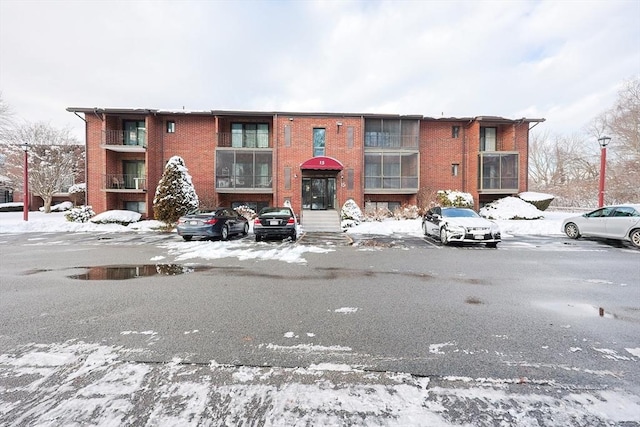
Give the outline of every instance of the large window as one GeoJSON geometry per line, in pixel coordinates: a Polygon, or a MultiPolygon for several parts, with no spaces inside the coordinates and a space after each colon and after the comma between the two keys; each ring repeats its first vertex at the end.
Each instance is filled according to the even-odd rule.
{"type": "Polygon", "coordinates": [[[497,128],[493,127],[482,127],[480,130],[480,151],[496,151],[497,147],[497,128]]]}
{"type": "Polygon", "coordinates": [[[146,189],[146,182],[145,161],[123,161],[123,172],[124,188],[129,189],[146,189]]]}
{"type": "Polygon", "coordinates": [[[124,145],[131,145],[146,146],[146,130],[144,121],[123,121],[124,129],[124,145]]]}
{"type": "Polygon", "coordinates": [[[419,120],[381,119],[367,118],[365,121],[365,147],[405,149],[417,149],[419,136],[419,120]]]}
{"type": "Polygon", "coordinates": [[[238,150],[216,150],[216,188],[221,189],[227,188],[234,189],[270,189],[272,186],[272,151],[238,150]]]}
{"type": "Polygon", "coordinates": [[[313,157],[321,156],[325,156],[325,143],[326,129],[322,128],[313,128],[313,157]]]}
{"type": "Polygon", "coordinates": [[[517,191],[519,187],[518,170],[518,153],[513,153],[496,152],[492,153],[480,153],[479,160],[479,190],[496,190],[517,191]]]}
{"type": "Polygon", "coordinates": [[[365,189],[418,189],[418,153],[409,154],[395,153],[367,153],[365,156],[365,189]]]}
{"type": "Polygon", "coordinates": [[[268,148],[269,144],[269,133],[268,124],[264,123],[231,123],[231,133],[232,147],[237,148],[268,148]]]}

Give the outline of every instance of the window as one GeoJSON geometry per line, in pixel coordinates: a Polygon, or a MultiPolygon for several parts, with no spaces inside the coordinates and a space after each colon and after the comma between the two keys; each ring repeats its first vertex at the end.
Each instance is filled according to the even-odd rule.
{"type": "Polygon", "coordinates": [[[284,128],[285,147],[290,147],[291,145],[291,128],[289,125],[285,125],[284,128]]]}
{"type": "Polygon", "coordinates": [[[322,128],[313,128],[313,157],[320,156],[325,156],[325,141],[326,129],[322,128]]]}
{"type": "Polygon", "coordinates": [[[367,153],[365,156],[365,189],[416,189],[418,186],[418,153],[367,153]]]}
{"type": "Polygon", "coordinates": [[[418,149],[419,124],[419,120],[381,119],[367,118],[365,121],[365,147],[371,147],[399,149],[418,149]]]}
{"type": "Polygon", "coordinates": [[[497,143],[497,128],[493,127],[481,127],[480,130],[480,151],[496,151],[497,143]]]}
{"type": "Polygon", "coordinates": [[[146,204],[145,202],[137,201],[126,201],[125,200],[124,205],[125,210],[132,211],[140,213],[146,213],[146,204]]]}
{"type": "Polygon", "coordinates": [[[132,145],[145,146],[146,142],[146,130],[144,121],[123,121],[124,129],[124,145],[132,145]]]}
{"type": "Polygon", "coordinates": [[[352,169],[347,169],[347,190],[353,190],[354,188],[354,170],[352,169]]]}
{"type": "Polygon", "coordinates": [[[347,129],[347,148],[353,148],[354,144],[354,127],[352,126],[348,126],[347,129]]]}
{"type": "Polygon", "coordinates": [[[479,156],[479,190],[503,190],[514,191],[519,188],[518,169],[518,153],[493,152],[495,153],[481,153],[479,156]]]}
{"type": "Polygon", "coordinates": [[[220,189],[227,188],[237,188],[270,189],[272,186],[272,152],[268,150],[223,150],[221,149],[216,151],[216,188],[220,189]]]}
{"type": "Polygon", "coordinates": [[[285,167],[284,170],[284,189],[286,190],[290,190],[291,188],[291,167],[285,167]]]}
{"type": "Polygon", "coordinates": [[[167,121],[166,124],[166,132],[169,133],[175,133],[175,121],[167,121]]]}
{"type": "Polygon", "coordinates": [[[459,164],[455,163],[451,165],[451,170],[452,176],[458,176],[459,172],[459,164]]]}
{"type": "Polygon", "coordinates": [[[146,176],[145,167],[145,161],[123,161],[123,170],[124,188],[129,189],[146,189],[145,174],[146,176]]]}
{"type": "Polygon", "coordinates": [[[268,148],[269,144],[269,135],[268,124],[262,123],[231,123],[231,135],[232,147],[237,148],[268,148]]]}
{"type": "Polygon", "coordinates": [[[459,138],[459,136],[460,126],[452,126],[452,138],[459,138]]]}

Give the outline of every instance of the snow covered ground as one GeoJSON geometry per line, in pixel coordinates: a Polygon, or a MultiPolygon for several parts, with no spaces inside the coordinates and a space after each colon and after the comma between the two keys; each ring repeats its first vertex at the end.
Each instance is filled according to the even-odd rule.
{"type": "MultiPolygon", "coordinates": [[[[0,352],[0,416],[7,425],[176,425],[345,425],[438,426],[461,425],[549,426],[564,425],[638,425],[640,421],[640,397],[626,391],[606,388],[599,390],[574,388],[566,384],[555,384],[552,380],[537,382],[524,378],[423,378],[396,372],[368,372],[357,366],[327,363],[300,368],[225,366],[214,362],[195,365],[176,358],[165,363],[141,363],[131,356],[144,350],[71,340],[52,344],[32,343],[0,352]]],[[[323,252],[331,249],[288,244],[276,245],[243,241],[183,242],[176,237],[176,242],[164,243],[168,255],[182,262],[196,257],[207,259],[222,257],[277,259],[288,262],[303,262],[303,252],[323,252]]],[[[156,221],[143,221],[128,225],[66,222],[63,213],[30,212],[28,222],[23,221],[21,212],[0,213],[0,233],[82,232],[87,233],[155,232],[163,225],[156,221]]],[[[560,228],[563,219],[578,213],[544,212],[544,218],[535,220],[497,220],[506,239],[524,235],[562,235],[560,228]]],[[[421,235],[421,220],[389,220],[379,222],[365,222],[347,231],[354,234],[401,235],[421,235]]],[[[346,316],[353,315],[358,308],[344,307],[334,312],[346,316]]],[[[640,348],[630,348],[628,358],[640,358],[640,348]]],[[[124,331],[131,334],[154,336],[154,331],[124,331]]],[[[338,351],[330,346],[313,351],[338,351]]]]}
{"type": "MultiPolygon", "coordinates": [[[[163,223],[153,220],[140,221],[126,226],[115,224],[78,223],[68,222],[65,218],[63,212],[54,212],[47,214],[40,212],[29,212],[29,221],[23,221],[23,212],[0,212],[0,233],[55,232],[119,232],[142,231],[155,231],[160,229],[163,223]]],[[[545,212],[543,219],[529,220],[495,220],[500,226],[504,237],[520,235],[539,235],[562,234],[561,225],[564,218],[577,215],[581,213],[555,212],[545,212]]],[[[347,230],[348,233],[389,235],[398,233],[403,234],[421,235],[421,219],[407,220],[388,219],[383,221],[364,222],[347,230]]],[[[124,219],[130,219],[121,211],[113,211],[112,217],[117,220],[120,216],[124,219]]],[[[305,232],[301,227],[300,232],[305,232]]]]}

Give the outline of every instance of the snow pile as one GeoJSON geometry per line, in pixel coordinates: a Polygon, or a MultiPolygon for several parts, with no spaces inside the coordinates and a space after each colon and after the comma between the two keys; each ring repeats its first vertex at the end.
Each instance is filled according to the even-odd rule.
{"type": "Polygon", "coordinates": [[[486,218],[496,220],[516,220],[523,219],[530,220],[544,218],[544,213],[531,204],[519,198],[513,197],[505,197],[505,198],[497,200],[480,209],[479,214],[486,218]]]}
{"type": "Polygon", "coordinates": [[[555,198],[554,197],[554,196],[550,194],[534,192],[523,192],[518,194],[519,198],[528,202],[542,201],[555,198]]]}
{"type": "MultiPolygon", "coordinates": [[[[68,201],[67,201],[51,206],[50,209],[51,211],[56,212],[67,211],[73,208],[73,203],[68,201]]],[[[39,209],[40,211],[44,211],[44,207],[40,207],[39,209]]]]}
{"type": "Polygon", "coordinates": [[[126,225],[140,221],[141,214],[136,212],[125,210],[113,210],[104,212],[93,217],[90,221],[94,223],[103,224],[112,224],[110,223],[126,225]]]}

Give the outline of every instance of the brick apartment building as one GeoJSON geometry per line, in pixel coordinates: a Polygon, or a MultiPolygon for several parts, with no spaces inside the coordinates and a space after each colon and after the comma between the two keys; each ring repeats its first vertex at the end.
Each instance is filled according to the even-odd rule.
{"type": "Polygon", "coordinates": [[[257,210],[264,206],[281,205],[288,201],[301,217],[316,211],[338,212],[345,201],[351,197],[362,207],[397,207],[403,204],[423,205],[430,201],[437,190],[451,189],[472,193],[477,207],[495,199],[527,190],[528,150],[529,130],[544,119],[507,119],[499,117],[437,118],[413,115],[224,111],[171,111],[144,109],[67,108],[86,122],[86,166],[87,202],[97,212],[113,209],[140,211],[144,217],[153,217],[152,206],[156,186],[170,157],[176,155],[184,159],[203,207],[247,205],[257,210]]]}

